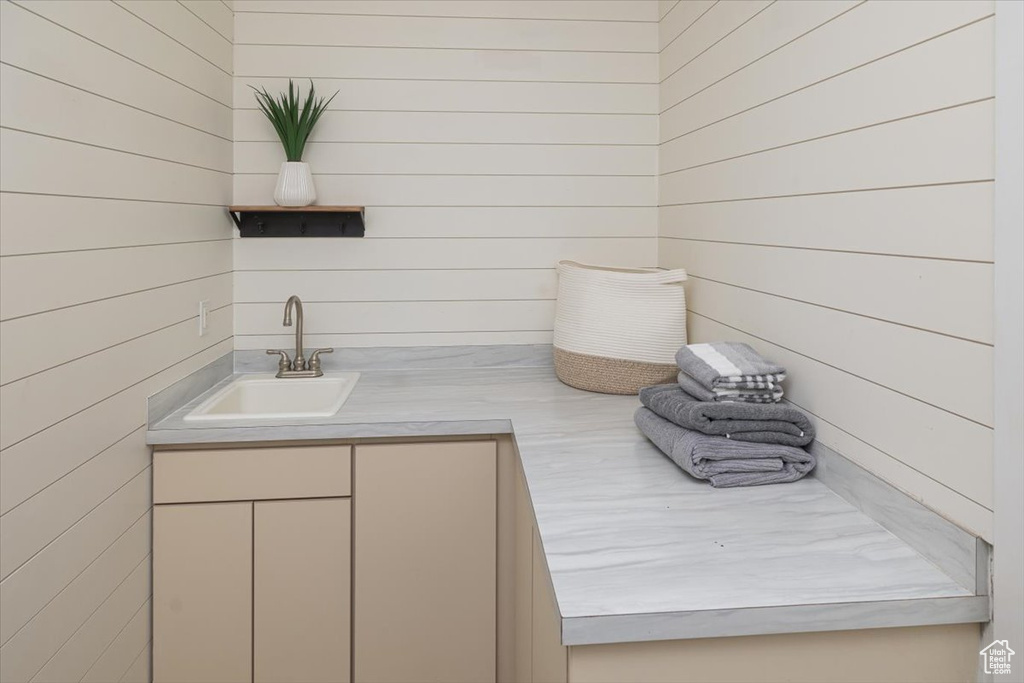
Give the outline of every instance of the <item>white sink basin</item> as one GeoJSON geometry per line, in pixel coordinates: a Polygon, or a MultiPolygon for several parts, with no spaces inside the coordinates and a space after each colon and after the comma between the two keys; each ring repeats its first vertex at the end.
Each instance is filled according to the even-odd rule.
{"type": "Polygon", "coordinates": [[[359,377],[359,373],[331,373],[315,378],[277,378],[271,374],[246,375],[237,379],[221,389],[185,416],[185,421],[329,417],[338,412],[352,391],[359,377]]]}

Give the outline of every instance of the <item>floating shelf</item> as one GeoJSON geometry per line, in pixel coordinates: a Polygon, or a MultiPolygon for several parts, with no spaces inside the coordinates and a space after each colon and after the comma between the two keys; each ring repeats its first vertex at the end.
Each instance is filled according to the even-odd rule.
{"type": "Polygon", "coordinates": [[[239,229],[241,237],[363,237],[365,232],[364,215],[364,207],[350,206],[318,206],[296,207],[264,206],[229,206],[228,210],[233,221],[239,229]]]}

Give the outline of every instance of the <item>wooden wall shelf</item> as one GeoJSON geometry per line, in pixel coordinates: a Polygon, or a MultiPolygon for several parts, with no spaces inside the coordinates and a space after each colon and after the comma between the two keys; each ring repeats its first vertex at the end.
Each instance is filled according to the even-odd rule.
{"type": "Polygon", "coordinates": [[[264,206],[231,206],[227,208],[233,221],[239,229],[241,237],[363,237],[365,232],[364,207],[358,206],[318,206],[296,207],[264,206]]]}

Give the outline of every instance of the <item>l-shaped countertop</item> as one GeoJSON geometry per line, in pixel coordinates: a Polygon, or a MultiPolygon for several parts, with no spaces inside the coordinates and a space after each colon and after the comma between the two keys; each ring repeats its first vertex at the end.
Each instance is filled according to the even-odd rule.
{"type": "Polygon", "coordinates": [[[688,476],[643,437],[632,421],[638,398],[582,392],[559,383],[550,366],[387,370],[363,370],[351,397],[334,417],[312,420],[186,422],[183,416],[231,377],[152,424],[146,438],[155,446],[281,441],[514,434],[561,618],[564,645],[988,621],[989,598],[961,585],[918,552],[813,476],[791,484],[719,490],[688,476]]]}

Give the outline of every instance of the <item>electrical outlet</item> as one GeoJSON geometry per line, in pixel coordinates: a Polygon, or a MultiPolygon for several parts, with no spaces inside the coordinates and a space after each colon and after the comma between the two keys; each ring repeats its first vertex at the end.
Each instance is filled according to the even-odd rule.
{"type": "Polygon", "coordinates": [[[201,300],[199,303],[199,312],[198,316],[199,324],[199,336],[206,336],[208,329],[208,314],[209,300],[201,300]]]}

